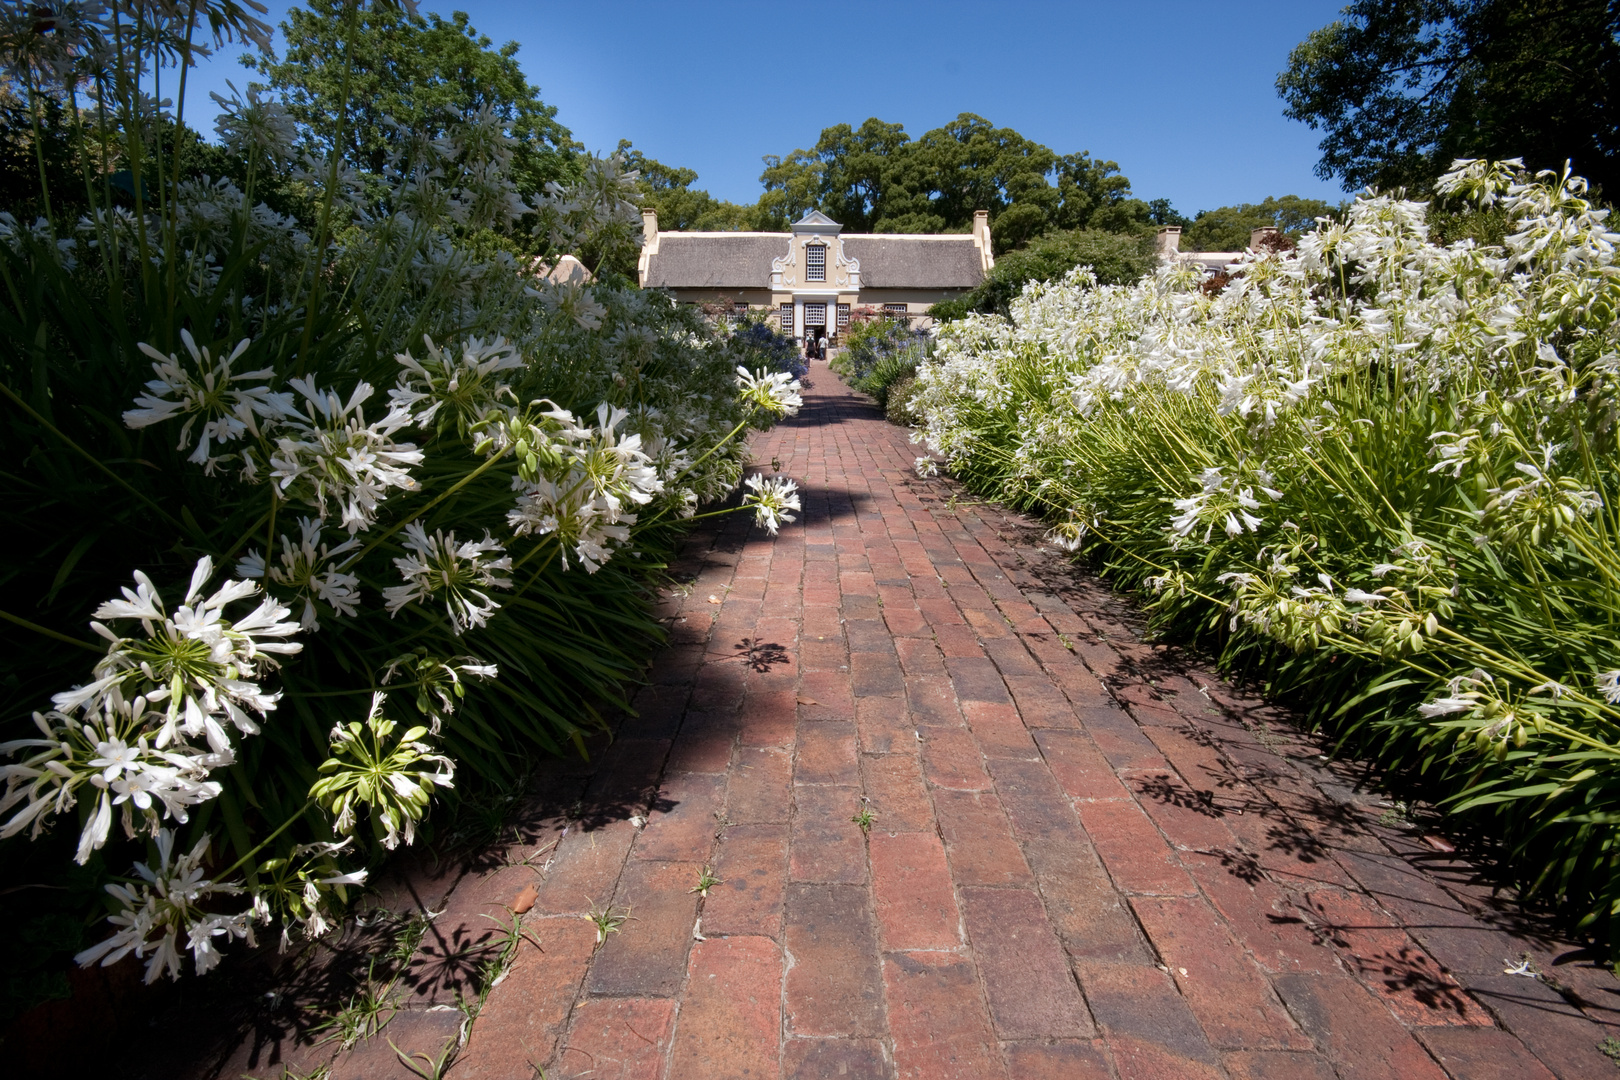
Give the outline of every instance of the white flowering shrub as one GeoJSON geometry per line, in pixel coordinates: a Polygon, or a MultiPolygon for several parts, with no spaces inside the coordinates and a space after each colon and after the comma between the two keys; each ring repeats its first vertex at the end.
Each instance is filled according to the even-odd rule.
{"type": "MultiPolygon", "coordinates": [[[[218,134],[242,167],[237,181],[188,173],[170,104],[138,92],[209,46],[264,39],[265,30],[237,0],[161,5],[114,2],[0,10],[0,57],[41,115],[61,116],[86,169],[112,168],[85,192],[40,190],[34,218],[0,207],[0,370],[8,530],[25,553],[4,570],[7,704],[0,714],[0,865],[52,866],[39,850],[103,884],[113,934],[79,953],[83,964],[145,957],[147,979],[212,968],[223,945],[275,924],[283,937],[323,934],[380,856],[431,828],[430,809],[467,782],[512,785],[537,754],[583,748],[659,636],[648,595],[681,527],[742,484],[746,434],[798,409],[797,382],[767,371],[747,341],[717,336],[699,315],[608,273],[600,283],[544,284],[507,238],[532,227],[555,249],[635,244],[640,219],[615,159],[587,159],[576,182],[520,193],[509,178],[513,141],[489,110],[464,117],[438,140],[400,129],[387,169],[374,175],[300,149],[298,128],[259,90],[225,103],[218,134]],[[276,188],[283,211],[260,202],[258,184],[276,188]]],[[[745,505],[773,535],[799,505],[790,480],[752,487],[745,505]]]]}
{"type": "Polygon", "coordinates": [[[1082,268],[1060,283],[1027,287],[1007,319],[975,315],[942,330],[935,362],[920,370],[913,405],[926,419],[919,435],[968,483],[1048,516],[1057,548],[1084,552],[1125,583],[1148,589],[1158,630],[1205,639],[1232,667],[1261,673],[1278,692],[1299,692],[1313,719],[1399,768],[1414,770],[1456,811],[1492,816],[1518,859],[1521,879],[1570,904],[1607,935],[1620,893],[1613,822],[1620,820],[1620,430],[1619,235],[1575,175],[1524,176],[1517,162],[1462,161],[1439,183],[1437,198],[1507,223],[1503,246],[1432,240],[1426,204],[1370,193],[1283,253],[1246,253],[1223,288],[1174,263],[1133,287],[1097,287],[1082,268]]]}

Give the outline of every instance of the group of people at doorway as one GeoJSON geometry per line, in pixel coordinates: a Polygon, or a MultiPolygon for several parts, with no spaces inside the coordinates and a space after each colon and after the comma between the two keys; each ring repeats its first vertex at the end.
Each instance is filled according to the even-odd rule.
{"type": "Polygon", "coordinates": [[[804,355],[807,360],[826,360],[828,341],[824,327],[810,326],[807,330],[804,345],[804,355]]]}

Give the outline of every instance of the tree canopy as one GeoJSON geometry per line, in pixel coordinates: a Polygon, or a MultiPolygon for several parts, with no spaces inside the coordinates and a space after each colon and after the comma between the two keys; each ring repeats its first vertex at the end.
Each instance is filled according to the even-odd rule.
{"type": "Polygon", "coordinates": [[[1575,171],[1614,194],[1620,187],[1620,0],[1352,0],[1340,19],[1316,31],[1294,49],[1276,84],[1289,116],[1324,132],[1317,174],[1360,186],[1427,185],[1457,157],[1522,158],[1530,169],[1560,169],[1568,158],[1575,171]]]}
{"type": "Polygon", "coordinates": [[[381,173],[401,128],[416,137],[439,138],[453,119],[488,108],[503,120],[507,133],[518,141],[513,160],[513,178],[524,193],[540,190],[547,181],[568,176],[577,144],[516,63],[517,42],[508,42],[498,48],[472,27],[467,14],[412,16],[395,6],[345,4],[342,0],[303,0],[305,6],[291,8],[281,28],[287,46],[282,56],[261,59],[257,65],[315,150],[340,153],[351,166],[373,174],[381,173]],[[351,37],[347,24],[352,18],[357,24],[351,37]],[[352,40],[352,52],[345,52],[344,40],[352,40]]]}
{"type": "Polygon", "coordinates": [[[1121,232],[1152,222],[1150,205],[1132,197],[1130,184],[1115,162],[1092,158],[1087,152],[1061,155],[1009,128],[998,128],[982,117],[967,112],[913,140],[901,125],[870,118],[857,128],[843,123],[823,130],[815,146],[783,156],[766,156],[760,208],[774,227],[782,227],[811,209],[820,209],[855,232],[949,232],[969,229],[975,210],[989,210],[997,250],[1009,250],[1051,230],[1098,228],[1121,232]]]}
{"type": "Polygon", "coordinates": [[[626,170],[638,171],[637,187],[640,192],[640,205],[657,211],[660,229],[690,231],[731,231],[761,228],[761,212],[756,205],[743,205],[717,199],[704,190],[692,187],[699,174],[693,169],[665,165],[634,148],[630,140],[620,140],[617,150],[626,170]]]}

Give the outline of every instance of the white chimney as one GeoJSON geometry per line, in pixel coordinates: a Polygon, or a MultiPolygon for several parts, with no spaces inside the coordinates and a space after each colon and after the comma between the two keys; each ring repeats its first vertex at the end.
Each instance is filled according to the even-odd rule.
{"type": "Polygon", "coordinates": [[[994,265],[994,260],[991,233],[988,221],[988,210],[977,210],[974,214],[972,233],[976,244],[980,249],[983,270],[987,275],[994,265]]]}
{"type": "Polygon", "coordinates": [[[1178,255],[1181,230],[1180,226],[1163,226],[1158,229],[1156,237],[1156,248],[1158,256],[1163,259],[1173,259],[1178,255]]]}

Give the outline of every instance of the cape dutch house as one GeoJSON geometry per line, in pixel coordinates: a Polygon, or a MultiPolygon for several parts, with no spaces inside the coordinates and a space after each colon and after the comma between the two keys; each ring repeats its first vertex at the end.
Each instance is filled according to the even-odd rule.
{"type": "MultiPolygon", "coordinates": [[[[1157,253],[1162,260],[1195,264],[1201,267],[1206,275],[1222,272],[1229,265],[1242,256],[1243,252],[1202,252],[1184,251],[1180,250],[1181,227],[1167,226],[1158,229],[1156,240],[1157,253]]],[[[1279,228],[1267,226],[1251,230],[1249,250],[1260,250],[1261,246],[1268,238],[1279,236],[1279,228]]]]}
{"type": "Polygon", "coordinates": [[[853,308],[869,305],[916,323],[932,304],[957,296],[982,282],[994,264],[987,212],[977,211],[970,234],[843,234],[842,226],[817,210],[809,213],[787,233],[659,231],[655,210],[643,209],[644,239],[638,267],[641,287],[665,290],[678,301],[726,307],[735,312],[769,310],[784,332],[803,340],[813,329],[834,338],[848,325],[853,308]]]}

